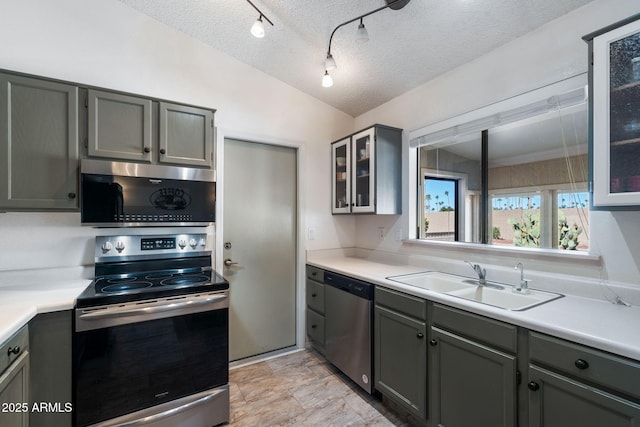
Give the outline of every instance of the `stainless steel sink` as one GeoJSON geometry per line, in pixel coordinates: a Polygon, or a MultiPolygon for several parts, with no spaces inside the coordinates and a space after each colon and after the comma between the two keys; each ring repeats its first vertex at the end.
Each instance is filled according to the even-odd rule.
{"type": "Polygon", "coordinates": [[[525,292],[514,292],[511,285],[489,282],[485,285],[478,285],[478,281],[460,276],[437,272],[422,272],[412,274],[386,277],[390,280],[409,285],[493,306],[508,310],[522,311],[562,297],[562,294],[530,289],[525,292]]]}

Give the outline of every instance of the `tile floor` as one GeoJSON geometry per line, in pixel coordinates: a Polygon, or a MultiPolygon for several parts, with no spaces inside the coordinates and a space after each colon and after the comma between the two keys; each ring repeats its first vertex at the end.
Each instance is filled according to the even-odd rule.
{"type": "Polygon", "coordinates": [[[408,426],[414,424],[407,418],[400,415],[379,399],[367,394],[351,383],[338,371],[313,350],[306,349],[291,354],[246,366],[235,368],[230,371],[230,386],[231,426],[408,426]]]}

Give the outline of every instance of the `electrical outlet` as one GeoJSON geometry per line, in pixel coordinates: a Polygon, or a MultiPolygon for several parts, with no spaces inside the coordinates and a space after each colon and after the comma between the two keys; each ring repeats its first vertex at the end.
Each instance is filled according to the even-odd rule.
{"type": "Polygon", "coordinates": [[[308,240],[315,240],[315,229],[313,227],[309,227],[308,230],[308,240]]]}
{"type": "Polygon", "coordinates": [[[378,227],[378,232],[379,240],[384,240],[385,234],[385,228],[383,227],[378,227]]]}
{"type": "Polygon", "coordinates": [[[402,228],[396,228],[395,233],[395,240],[397,241],[401,241],[402,239],[402,228]]]}

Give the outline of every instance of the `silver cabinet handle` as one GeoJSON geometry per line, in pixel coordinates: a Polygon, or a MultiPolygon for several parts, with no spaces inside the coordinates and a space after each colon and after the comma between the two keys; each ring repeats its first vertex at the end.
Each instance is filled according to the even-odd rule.
{"type": "Polygon", "coordinates": [[[194,307],[203,305],[207,305],[212,303],[221,301],[229,297],[226,295],[219,295],[206,298],[206,299],[178,302],[162,305],[139,308],[108,308],[103,310],[99,310],[87,312],[80,315],[79,318],[83,320],[97,320],[112,317],[135,315],[147,315],[162,312],[177,310],[187,307],[194,307]]]}
{"type": "Polygon", "coordinates": [[[224,265],[228,267],[229,266],[238,264],[237,262],[233,262],[231,259],[227,258],[228,259],[225,259],[223,263],[224,263],[224,265]]]}
{"type": "Polygon", "coordinates": [[[205,396],[175,408],[169,409],[165,411],[134,420],[119,422],[117,424],[113,424],[108,421],[95,425],[98,427],[116,426],[123,427],[129,427],[143,425],[158,421],[185,411],[202,404],[216,397],[226,390],[215,390],[215,391],[205,396]]]}

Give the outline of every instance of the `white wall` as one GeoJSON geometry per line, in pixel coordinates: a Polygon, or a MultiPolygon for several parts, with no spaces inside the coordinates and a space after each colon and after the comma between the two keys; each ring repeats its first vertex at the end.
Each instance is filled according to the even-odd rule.
{"type": "MultiPolygon", "coordinates": [[[[300,203],[307,220],[314,228],[315,240],[307,242],[310,249],[354,245],[355,235],[352,218],[333,218],[330,213],[330,142],[353,131],[353,118],[263,73],[141,14],[114,0],[8,0],[1,3],[0,23],[0,69],[10,70],[208,107],[217,109],[216,124],[228,135],[254,135],[256,139],[294,143],[303,146],[305,155],[300,166],[305,175],[306,193],[300,203]]],[[[118,231],[81,228],[78,213],[0,213],[0,270],[88,265],[93,263],[93,235],[118,231]]]]}
{"type": "MultiPolygon", "coordinates": [[[[403,128],[407,132],[552,83],[587,71],[587,44],[580,38],[584,35],[632,15],[640,12],[640,2],[636,0],[595,0],[595,1],[489,53],[392,100],[385,104],[356,118],[356,129],[375,122],[403,128]]],[[[640,212],[591,212],[591,252],[602,256],[603,268],[583,270],[579,264],[573,269],[576,273],[609,280],[640,285],[640,212]]],[[[408,213],[416,208],[408,189],[409,176],[404,176],[404,215],[389,217],[357,217],[356,243],[358,247],[396,251],[411,251],[395,239],[396,229],[401,229],[405,237],[409,223],[408,213]],[[378,239],[378,227],[384,227],[387,234],[383,242],[378,239]]],[[[562,269],[552,262],[543,266],[550,271],[562,269]]],[[[408,154],[404,158],[404,170],[408,170],[408,154]]]]}

